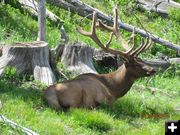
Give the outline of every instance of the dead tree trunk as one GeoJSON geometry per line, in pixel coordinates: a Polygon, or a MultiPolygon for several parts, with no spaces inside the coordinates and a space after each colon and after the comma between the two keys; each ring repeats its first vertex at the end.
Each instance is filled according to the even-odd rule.
{"type": "MultiPolygon", "coordinates": [[[[86,17],[89,19],[92,19],[92,15],[89,14],[92,14],[95,10],[97,13],[98,18],[102,20],[107,22],[108,24],[112,25],[113,23],[113,19],[112,17],[105,14],[99,10],[92,7],[84,3],[79,0],[70,0],[66,1],[62,0],[47,0],[47,1],[56,5],[57,6],[62,8],[66,10],[70,10],[72,12],[76,13],[81,16],[86,17]]],[[[136,29],[136,33],[138,33],[142,36],[144,37],[148,37],[150,36],[153,41],[171,49],[176,50],[180,50],[180,46],[173,43],[167,40],[165,40],[144,30],[137,28],[136,29]]],[[[119,21],[119,27],[128,31],[132,32],[134,27],[134,26],[128,24],[121,21],[119,21]]]]}
{"type": "Polygon", "coordinates": [[[19,75],[26,74],[33,74],[35,80],[39,80],[39,81],[48,85],[54,84],[56,80],[54,75],[49,64],[49,50],[48,45],[46,42],[40,41],[36,41],[38,42],[26,43],[16,43],[11,46],[7,45],[3,46],[3,54],[1,58],[0,56],[0,76],[2,76],[4,71],[5,67],[15,67],[17,72],[19,75]]]}
{"type": "Polygon", "coordinates": [[[93,65],[92,56],[93,58],[93,52],[94,50],[88,46],[81,43],[76,43],[72,44],[69,44],[64,47],[63,53],[61,57],[61,61],[69,71],[75,73],[75,74],[92,73],[97,73],[93,65]]]}
{"type": "Polygon", "coordinates": [[[45,0],[39,0],[38,3],[38,36],[37,40],[40,41],[45,41],[46,33],[46,11],[45,4],[45,0]]]}

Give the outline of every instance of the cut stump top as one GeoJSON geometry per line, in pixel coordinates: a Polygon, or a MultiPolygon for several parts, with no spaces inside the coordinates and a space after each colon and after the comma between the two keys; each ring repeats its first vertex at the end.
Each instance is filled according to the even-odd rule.
{"type": "Polygon", "coordinates": [[[44,47],[48,45],[49,44],[43,41],[34,41],[32,42],[20,42],[12,43],[14,44],[10,47],[15,47],[18,48],[16,47],[22,48],[26,48],[24,47],[31,48],[44,47]]]}

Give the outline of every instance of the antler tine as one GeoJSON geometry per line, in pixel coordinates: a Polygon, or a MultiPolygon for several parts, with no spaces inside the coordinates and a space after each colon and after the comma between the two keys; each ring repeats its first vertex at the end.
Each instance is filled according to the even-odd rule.
{"type": "Polygon", "coordinates": [[[146,46],[148,43],[149,42],[147,38],[146,37],[145,42],[146,43],[142,44],[143,45],[139,47],[141,48],[135,53],[134,52],[134,56],[138,56],[142,51],[143,53],[143,51],[146,47],[146,46]]]}
{"type": "Polygon", "coordinates": [[[146,50],[150,47],[152,42],[149,38],[150,37],[147,37],[145,43],[141,44],[140,47],[135,50],[132,55],[135,56],[137,56],[142,52],[146,50]]]}
{"type": "Polygon", "coordinates": [[[133,45],[132,48],[127,51],[126,53],[129,54],[134,50],[135,46],[135,27],[133,27],[133,31],[131,36],[130,37],[130,38],[128,43],[128,45],[132,38],[133,41],[133,45]]]}
{"type": "Polygon", "coordinates": [[[115,18],[114,21],[114,25],[113,26],[115,31],[118,32],[119,29],[118,24],[118,15],[117,6],[115,6],[114,10],[114,14],[115,18]]]}
{"type": "Polygon", "coordinates": [[[106,45],[104,46],[107,48],[109,48],[109,46],[112,41],[114,33],[112,32],[108,41],[106,45]]]}
{"type": "Polygon", "coordinates": [[[114,35],[115,35],[117,40],[122,43],[123,48],[127,51],[128,50],[131,48],[129,47],[127,41],[125,41],[123,37],[122,38],[120,31],[119,33],[118,19],[118,14],[117,7],[115,7],[114,10],[114,16],[115,16],[113,28],[114,35]]]}
{"type": "Polygon", "coordinates": [[[100,41],[96,34],[96,28],[97,14],[95,11],[93,14],[93,20],[91,28],[91,32],[88,32],[81,29],[83,28],[78,28],[77,31],[81,34],[89,37],[98,45],[104,50],[107,52],[109,52],[113,54],[120,55],[126,60],[127,55],[123,52],[121,51],[116,50],[109,48],[109,46],[112,41],[112,39],[114,34],[113,30],[108,41],[105,45],[100,41]]]}
{"type": "Polygon", "coordinates": [[[77,31],[81,34],[85,36],[93,37],[91,36],[95,35],[96,31],[96,26],[97,16],[97,12],[94,12],[93,15],[93,19],[92,23],[91,30],[90,32],[84,31],[81,27],[77,28],[77,31]]]}
{"type": "MultiPolygon", "coordinates": [[[[140,45],[140,46],[130,53],[130,55],[136,57],[134,56],[138,56],[136,54],[144,47],[145,47],[146,42],[145,44],[143,38],[142,41],[140,45]]],[[[147,43],[147,40],[146,41],[147,43]]]]}
{"type": "Polygon", "coordinates": [[[121,35],[119,31],[118,20],[118,14],[117,7],[115,7],[114,10],[114,15],[115,17],[113,27],[109,26],[105,24],[100,20],[99,20],[97,25],[95,26],[98,27],[105,29],[105,30],[113,32],[116,37],[117,40],[122,43],[123,48],[127,51],[128,50],[130,50],[130,47],[128,46],[128,42],[125,41],[121,35]]]}
{"type": "Polygon", "coordinates": [[[98,20],[98,24],[95,26],[103,29],[104,29],[111,32],[113,31],[113,27],[109,26],[105,24],[100,20],[98,20]]]}
{"type": "Polygon", "coordinates": [[[149,42],[145,49],[142,51],[145,51],[151,47],[152,43],[152,39],[150,38],[149,37],[149,42]]]}

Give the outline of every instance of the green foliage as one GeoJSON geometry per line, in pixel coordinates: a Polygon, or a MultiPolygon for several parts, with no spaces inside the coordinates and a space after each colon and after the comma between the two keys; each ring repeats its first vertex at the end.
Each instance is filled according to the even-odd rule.
{"type": "MultiPolygon", "coordinates": [[[[179,79],[177,76],[173,78],[166,78],[161,76],[157,76],[152,84],[152,81],[148,83],[148,86],[164,89],[162,93],[158,91],[153,95],[148,91],[144,91],[140,90],[134,86],[128,93],[127,95],[123,97],[118,100],[111,106],[103,105],[98,108],[94,109],[71,109],[66,112],[56,112],[48,107],[44,100],[42,90],[44,86],[37,85],[31,82],[26,82],[18,86],[6,80],[0,80],[0,98],[3,105],[0,110],[0,114],[4,114],[7,118],[11,119],[20,125],[27,127],[34,131],[41,134],[85,134],[123,134],[149,134],[163,134],[164,130],[164,121],[171,119],[177,119],[180,115],[173,109],[177,107],[180,99],[178,94],[175,94],[180,90],[179,79]],[[164,116],[163,118],[160,116],[164,116]],[[152,131],[151,129],[155,129],[152,131]]],[[[6,133],[12,130],[8,127],[7,128],[3,125],[0,129],[2,129],[2,133],[6,133]]],[[[136,84],[146,85],[146,80],[142,79],[144,80],[139,80],[136,84]]]]}
{"type": "Polygon", "coordinates": [[[2,78],[5,79],[12,81],[17,80],[19,76],[18,75],[15,67],[6,67],[4,70],[4,72],[2,78]]]}
{"type": "Polygon", "coordinates": [[[171,19],[180,23],[180,10],[178,9],[171,8],[169,11],[169,15],[170,19],[171,19]]]}

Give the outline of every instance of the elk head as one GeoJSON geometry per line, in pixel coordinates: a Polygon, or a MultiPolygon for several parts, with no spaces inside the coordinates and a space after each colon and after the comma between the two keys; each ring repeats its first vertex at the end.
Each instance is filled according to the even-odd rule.
{"type": "Polygon", "coordinates": [[[152,42],[152,41],[149,37],[143,40],[142,41],[139,47],[136,48],[135,43],[135,27],[129,40],[127,41],[123,38],[119,30],[118,21],[118,14],[116,6],[114,9],[114,13],[115,17],[113,26],[109,26],[105,24],[102,21],[98,20],[97,22],[97,14],[95,11],[93,14],[93,19],[91,28],[91,32],[84,31],[81,27],[77,29],[80,34],[90,37],[95,43],[105,51],[113,54],[118,55],[124,60],[124,64],[126,68],[128,73],[136,78],[153,75],[155,72],[155,70],[153,68],[146,64],[139,58],[138,57],[139,54],[147,50],[151,46],[152,42]],[[96,28],[100,28],[108,31],[111,32],[108,42],[105,44],[103,44],[97,36],[96,33],[96,28]],[[117,41],[119,41],[125,50],[126,51],[122,51],[114,49],[109,48],[110,45],[112,41],[113,36],[115,36],[117,41]],[[132,41],[132,47],[129,46],[130,41],[132,41]]]}

